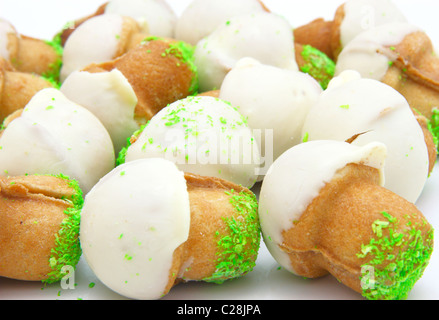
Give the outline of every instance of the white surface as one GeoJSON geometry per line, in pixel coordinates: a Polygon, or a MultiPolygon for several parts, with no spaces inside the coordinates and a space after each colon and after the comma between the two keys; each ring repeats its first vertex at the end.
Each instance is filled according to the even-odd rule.
{"type": "MultiPolygon", "coordinates": [[[[317,300],[336,299],[358,300],[363,298],[344,286],[331,276],[310,280],[292,275],[277,264],[262,244],[256,267],[251,273],[239,279],[230,281],[220,285],[201,283],[187,283],[176,286],[164,299],[206,299],[210,300],[225,299],[231,300],[242,299],[275,300],[294,299],[313,299],[317,300]]],[[[20,33],[38,38],[49,39],[69,21],[92,13],[104,0],[0,0],[0,16],[12,22],[20,33]]],[[[24,282],[0,278],[0,300],[13,299],[45,299],[49,300],[64,299],[125,299],[105,287],[90,270],[82,259],[75,272],[74,289],[63,289],[60,282],[42,289],[41,283],[24,282]],[[88,287],[91,283],[95,284],[92,288],[88,287]]],[[[264,3],[274,12],[279,12],[291,22],[292,26],[299,26],[319,17],[331,19],[338,5],[344,2],[340,0],[311,0],[305,1],[265,0],[264,3]]],[[[394,0],[410,22],[424,28],[436,44],[439,39],[439,27],[436,21],[439,4],[438,0],[394,0]]],[[[436,271],[439,267],[439,252],[434,251],[431,261],[423,276],[417,283],[409,296],[410,300],[425,299],[439,299],[439,276],[436,271]]],[[[435,170],[429,179],[417,205],[436,230],[439,226],[439,213],[435,203],[439,190],[439,167],[437,164],[435,170]]],[[[167,0],[178,14],[185,8],[190,0],[167,0]]]]}

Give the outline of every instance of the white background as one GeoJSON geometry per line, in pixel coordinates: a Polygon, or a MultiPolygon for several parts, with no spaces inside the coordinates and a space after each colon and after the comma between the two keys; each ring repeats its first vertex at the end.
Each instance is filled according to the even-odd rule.
{"type": "MultiPolygon", "coordinates": [[[[252,272],[242,278],[219,285],[200,283],[187,283],[176,286],[164,299],[257,299],[261,300],[274,299],[280,300],[287,299],[316,299],[320,300],[331,299],[345,299],[352,300],[363,299],[360,295],[345,287],[331,276],[311,280],[295,276],[280,268],[262,244],[256,267],[252,272]]],[[[21,34],[42,39],[51,39],[67,22],[93,13],[104,1],[96,0],[0,0],[0,16],[11,22],[21,34]]],[[[94,275],[82,259],[75,274],[76,289],[64,290],[58,283],[42,289],[41,283],[24,282],[0,278],[0,300],[13,299],[125,299],[104,286],[94,275]],[[90,283],[96,284],[93,288],[88,287],[90,283]]],[[[321,17],[331,21],[337,7],[345,1],[338,0],[265,0],[264,2],[271,11],[278,13],[288,19],[294,28],[321,17]]],[[[435,44],[439,42],[439,24],[436,19],[439,11],[439,0],[393,0],[411,23],[423,28],[435,44]]],[[[439,299],[439,250],[434,252],[431,261],[424,274],[409,295],[409,299],[439,299]]],[[[423,193],[417,205],[435,229],[439,229],[439,211],[435,202],[439,193],[439,166],[435,170],[427,182],[423,193]]],[[[178,16],[191,0],[167,0],[178,16]]]]}

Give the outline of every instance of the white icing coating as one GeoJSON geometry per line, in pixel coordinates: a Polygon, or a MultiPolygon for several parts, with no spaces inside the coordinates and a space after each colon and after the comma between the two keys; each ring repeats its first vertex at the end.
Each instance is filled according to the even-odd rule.
{"type": "Polygon", "coordinates": [[[263,131],[260,139],[256,135],[262,155],[267,149],[265,143],[265,130],[273,130],[273,141],[266,141],[273,144],[273,161],[287,150],[295,145],[300,143],[302,138],[302,126],[309,109],[318,99],[322,89],[318,82],[310,76],[304,73],[262,64],[253,58],[243,58],[237,62],[236,66],[228,73],[223,82],[220,91],[220,98],[231,103],[243,116],[247,118],[249,127],[253,129],[259,129],[263,131]]]}
{"type": "Polygon", "coordinates": [[[132,133],[139,129],[139,125],[134,118],[134,113],[137,102],[137,96],[128,81],[119,70],[115,69],[109,72],[97,73],[91,73],[84,71],[75,71],[65,80],[60,89],[63,94],[69,99],[77,103],[91,111],[103,124],[111,136],[116,154],[126,145],[126,141],[132,133]]]}
{"type": "Polygon", "coordinates": [[[0,138],[0,174],[12,176],[30,174],[64,174],[78,181],[83,191],[87,193],[100,178],[114,168],[115,158],[114,151],[110,136],[102,124],[91,112],[67,99],[60,91],[51,88],[42,90],[36,94],[25,108],[21,116],[10,122],[0,138]]]}
{"type": "Polygon", "coordinates": [[[300,144],[288,150],[275,161],[262,183],[259,200],[259,216],[263,238],[269,251],[278,262],[289,271],[295,273],[290,263],[288,255],[278,247],[283,241],[282,231],[287,231],[294,227],[293,223],[301,218],[302,214],[324,186],[331,181],[337,171],[352,163],[363,164],[380,170],[381,176],[381,186],[384,182],[383,173],[383,167],[386,157],[386,147],[381,143],[371,143],[361,147],[338,141],[329,141],[320,140],[300,144]]]}
{"type": "Polygon", "coordinates": [[[174,31],[177,18],[175,13],[165,0],[110,0],[105,9],[105,14],[117,14],[130,17],[136,20],[140,26],[146,26],[143,30],[144,32],[148,32],[152,35],[160,37],[165,37],[174,38],[174,31]]]}
{"type": "Polygon", "coordinates": [[[252,57],[264,64],[276,66],[282,68],[294,70],[299,70],[295,58],[295,51],[293,29],[289,23],[283,18],[273,13],[261,12],[257,13],[236,16],[219,26],[207,37],[197,43],[194,55],[194,61],[198,69],[200,92],[207,91],[215,88],[219,89],[225,76],[235,65],[238,60],[244,57],[252,57]]]}
{"type": "Polygon", "coordinates": [[[173,163],[158,158],[156,159],[143,159],[118,166],[98,182],[85,198],[81,218],[80,239],[85,259],[98,278],[108,287],[114,291],[129,298],[147,300],[161,298],[169,281],[174,251],[188,239],[190,226],[190,206],[186,183],[183,172],[179,171],[173,163]]]}
{"type": "Polygon", "coordinates": [[[408,200],[415,203],[423,189],[428,175],[429,160],[423,132],[408,104],[404,97],[391,87],[375,80],[361,78],[359,74],[355,77],[355,71],[347,71],[349,76],[342,75],[344,81],[340,81],[337,76],[334,80],[309,112],[303,128],[303,135],[307,134],[309,140],[316,140],[327,139],[344,141],[356,135],[361,134],[353,143],[360,146],[375,141],[383,142],[388,148],[388,158],[386,162],[386,182],[385,187],[408,200]]]}
{"type": "Polygon", "coordinates": [[[185,41],[191,44],[195,45],[203,38],[207,36],[215,30],[217,26],[226,22],[232,17],[240,15],[264,11],[263,7],[258,0],[193,0],[185,9],[180,16],[177,21],[175,33],[177,39],[185,41]]]}
{"type": "Polygon", "coordinates": [[[347,0],[344,5],[344,11],[345,15],[340,26],[340,38],[342,47],[344,47],[359,34],[375,27],[394,22],[406,23],[408,22],[406,18],[397,6],[391,0],[347,0]]]}
{"type": "Polygon", "coordinates": [[[69,37],[64,46],[63,61],[63,65],[60,72],[60,78],[63,82],[71,72],[79,70],[93,63],[100,63],[112,60],[117,53],[119,44],[119,35],[121,35],[124,20],[122,16],[114,14],[107,14],[94,17],[81,24],[69,37]]]}
{"type": "Polygon", "coordinates": [[[336,65],[336,70],[335,74],[337,75],[346,70],[357,70],[365,78],[380,80],[385,76],[393,59],[383,54],[385,48],[387,48],[398,45],[408,35],[421,29],[406,23],[389,23],[384,25],[371,29],[362,33],[355,38],[343,49],[338,57],[336,65]]]}
{"type": "Polygon", "coordinates": [[[260,160],[260,153],[251,131],[242,115],[227,103],[212,97],[202,96],[183,99],[170,104],[153,117],[135,142],[126,151],[126,162],[142,158],[158,157],[165,158],[177,164],[180,170],[206,176],[211,176],[221,178],[249,188],[253,186],[257,177],[260,160]]]}
{"type": "Polygon", "coordinates": [[[0,18],[0,57],[1,57],[8,61],[10,60],[10,54],[8,46],[9,46],[9,37],[11,33],[17,37],[19,37],[19,36],[17,32],[13,26],[9,22],[5,20],[0,18]]]}

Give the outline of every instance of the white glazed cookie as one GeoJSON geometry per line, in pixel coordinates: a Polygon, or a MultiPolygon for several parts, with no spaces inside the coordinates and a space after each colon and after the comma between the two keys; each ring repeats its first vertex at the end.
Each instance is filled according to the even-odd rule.
{"type": "Polygon", "coordinates": [[[125,158],[119,162],[127,162],[142,158],[161,157],[176,163],[181,170],[205,176],[217,177],[249,188],[253,186],[257,178],[260,159],[260,152],[245,118],[234,108],[228,103],[216,98],[205,96],[191,97],[177,101],[169,105],[156,114],[136,137],[134,142],[120,154],[125,158]]]}
{"type": "Polygon", "coordinates": [[[325,139],[345,141],[359,135],[352,143],[361,146],[376,141],[384,143],[388,150],[388,157],[386,161],[386,179],[385,187],[402,197],[413,203],[417,200],[424,187],[428,174],[429,163],[428,152],[423,132],[405,98],[393,88],[375,80],[361,78],[357,71],[347,71],[332,80],[326,91],[321,95],[319,100],[311,109],[308,115],[303,128],[303,134],[309,141],[325,139]]]}
{"type": "Polygon", "coordinates": [[[182,40],[194,45],[214,31],[220,24],[224,23],[232,17],[245,14],[265,11],[263,6],[259,0],[242,0],[238,1],[232,0],[193,0],[184,10],[178,19],[176,25],[175,36],[178,40],[182,40]]]}
{"type": "Polygon", "coordinates": [[[11,121],[4,130],[0,138],[0,171],[2,175],[18,176],[28,174],[64,174],[78,181],[83,191],[87,193],[98,180],[115,167],[115,154],[111,139],[106,129],[96,117],[86,109],[70,101],[59,91],[55,89],[44,89],[36,94],[24,109],[20,116],[11,121]]]}
{"type": "Polygon", "coordinates": [[[80,235],[84,256],[93,271],[104,284],[114,291],[129,298],[140,299],[159,299],[164,293],[169,281],[174,251],[188,239],[190,226],[190,204],[184,174],[172,163],[163,159],[143,159],[119,166],[104,177],[86,196],[81,216],[81,226],[80,235]]]}
{"type": "Polygon", "coordinates": [[[251,57],[256,59],[262,63],[292,70],[299,70],[295,57],[294,37],[291,25],[285,19],[274,13],[261,12],[258,13],[242,15],[234,17],[219,26],[207,37],[197,43],[194,56],[195,61],[199,74],[199,82],[200,92],[207,91],[220,88],[225,75],[233,68],[238,60],[244,57],[251,57]]]}
{"type": "MultiPolygon", "coordinates": [[[[227,74],[220,89],[220,98],[231,103],[243,116],[247,118],[249,127],[255,130],[262,130],[259,143],[261,154],[268,151],[265,141],[265,136],[269,137],[267,130],[272,130],[273,140],[268,142],[273,146],[273,161],[288,149],[301,142],[302,129],[303,123],[310,108],[318,99],[322,89],[318,82],[310,76],[302,72],[265,65],[252,58],[243,58],[237,62],[236,66],[227,74]]],[[[259,136],[254,137],[259,140],[259,136]]]]}
{"type": "Polygon", "coordinates": [[[175,13],[165,0],[110,0],[105,8],[105,14],[117,14],[134,18],[141,26],[146,26],[150,34],[155,36],[174,38],[174,31],[177,18],[175,13]]]}
{"type": "Polygon", "coordinates": [[[111,136],[116,154],[126,145],[127,138],[134,132],[140,128],[134,117],[134,112],[138,101],[135,93],[132,87],[122,73],[119,70],[115,69],[109,72],[97,73],[91,73],[84,71],[74,71],[63,83],[60,89],[63,94],[72,101],[86,108],[94,114],[103,124],[111,136]]]}
{"type": "Polygon", "coordinates": [[[383,168],[386,157],[386,147],[380,143],[371,143],[361,147],[356,146],[343,142],[332,140],[322,140],[303,143],[292,148],[287,151],[273,163],[262,184],[259,199],[259,215],[263,237],[269,251],[280,264],[291,272],[296,273],[292,268],[287,254],[279,246],[283,241],[282,232],[292,228],[294,221],[298,221],[303,213],[325,184],[330,182],[336,172],[351,163],[366,165],[380,170],[382,184],[384,183],[383,168]]]}
{"type": "Polygon", "coordinates": [[[259,215],[263,237],[269,251],[280,265],[295,275],[312,279],[320,278],[330,274],[343,284],[371,300],[404,300],[423,273],[429,262],[433,249],[433,228],[414,204],[397,195],[384,187],[386,153],[387,147],[381,142],[372,142],[363,146],[356,146],[347,142],[331,140],[320,140],[303,143],[290,149],[275,161],[262,184],[260,195],[259,215]]]}

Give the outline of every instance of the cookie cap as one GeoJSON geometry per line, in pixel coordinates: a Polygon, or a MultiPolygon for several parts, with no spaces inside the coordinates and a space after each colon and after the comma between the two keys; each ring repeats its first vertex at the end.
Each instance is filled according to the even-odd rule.
{"type": "Polygon", "coordinates": [[[178,170],[174,164],[164,159],[143,159],[127,163],[116,168],[103,178],[86,196],[82,212],[80,237],[84,255],[91,268],[99,279],[112,290],[124,296],[136,299],[158,299],[164,294],[169,281],[174,251],[188,239],[190,224],[190,205],[184,173],[178,170]]]}

